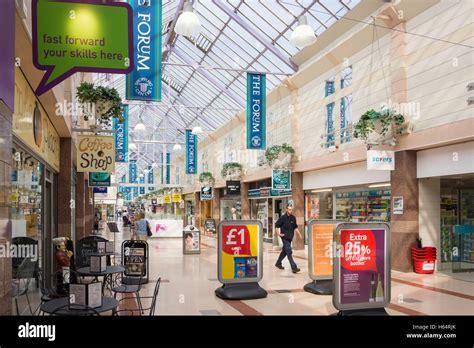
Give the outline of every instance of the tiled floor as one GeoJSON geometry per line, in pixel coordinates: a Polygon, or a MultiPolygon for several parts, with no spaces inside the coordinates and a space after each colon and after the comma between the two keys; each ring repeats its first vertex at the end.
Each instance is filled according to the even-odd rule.
{"type": "MultiPolygon", "coordinates": [[[[149,239],[150,257],[150,281],[141,292],[142,296],[151,295],[154,288],[154,279],[162,278],[156,314],[161,315],[324,315],[336,313],[331,296],[313,295],[302,290],[304,285],[310,281],[308,275],[307,259],[304,251],[295,251],[296,260],[302,272],[298,274],[292,274],[286,259],[284,262],[285,270],[279,270],[273,266],[278,254],[269,243],[264,246],[264,264],[263,279],[259,284],[270,293],[266,299],[242,301],[223,301],[215,296],[214,290],[222,285],[217,281],[217,261],[216,238],[203,236],[201,255],[183,255],[181,239],[149,239]]],[[[456,279],[439,271],[433,275],[423,275],[392,271],[392,302],[387,311],[393,315],[474,315],[474,273],[463,275],[462,279],[456,279]]],[[[119,252],[123,234],[116,234],[116,251],[119,252]]],[[[128,238],[129,234],[126,230],[123,235],[128,238]]],[[[23,300],[19,306],[24,305],[23,300]]]]}

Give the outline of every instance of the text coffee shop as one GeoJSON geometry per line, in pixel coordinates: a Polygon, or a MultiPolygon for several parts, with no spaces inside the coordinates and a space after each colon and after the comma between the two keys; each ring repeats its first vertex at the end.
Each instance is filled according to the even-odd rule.
{"type": "MultiPolygon", "coordinates": [[[[15,82],[15,110],[13,116],[12,179],[11,197],[12,211],[11,217],[12,225],[12,244],[29,244],[37,245],[37,262],[36,269],[41,268],[49,275],[52,270],[52,239],[56,235],[57,203],[57,175],[60,163],[60,138],[44,109],[34,93],[20,69],[16,69],[15,82]]],[[[13,273],[14,277],[18,265],[13,261],[13,273]]]]}

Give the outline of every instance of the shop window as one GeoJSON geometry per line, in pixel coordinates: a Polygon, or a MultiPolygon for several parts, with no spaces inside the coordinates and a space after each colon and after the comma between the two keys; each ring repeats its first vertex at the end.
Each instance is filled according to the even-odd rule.
{"type": "Polygon", "coordinates": [[[350,94],[342,98],[341,97],[340,112],[340,140],[341,144],[345,143],[350,141],[351,133],[352,111],[352,94],[350,94]]]}
{"type": "Polygon", "coordinates": [[[325,81],[325,95],[326,97],[335,93],[335,80],[336,79],[332,78],[325,81]]]}
{"type": "Polygon", "coordinates": [[[348,66],[342,70],[341,75],[340,85],[341,89],[342,89],[352,84],[352,66],[348,66]]]}
{"type": "Polygon", "coordinates": [[[327,115],[326,128],[326,147],[328,147],[334,145],[335,138],[334,137],[334,110],[335,104],[334,102],[327,105],[326,106],[327,115]]]}

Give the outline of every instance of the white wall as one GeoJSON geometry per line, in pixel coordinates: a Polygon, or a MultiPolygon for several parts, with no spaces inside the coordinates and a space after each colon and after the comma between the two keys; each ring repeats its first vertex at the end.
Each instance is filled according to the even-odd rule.
{"type": "Polygon", "coordinates": [[[470,173],[474,173],[474,142],[468,142],[454,145],[446,146],[417,152],[417,177],[420,178],[453,175],[470,173]]]}

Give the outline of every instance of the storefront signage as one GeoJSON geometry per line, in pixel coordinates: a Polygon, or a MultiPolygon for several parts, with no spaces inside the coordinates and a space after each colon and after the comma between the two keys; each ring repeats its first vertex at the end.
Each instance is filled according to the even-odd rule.
{"type": "Polygon", "coordinates": [[[122,243],[122,255],[123,265],[125,269],[124,274],[127,277],[139,277],[141,276],[148,279],[148,244],[144,241],[135,241],[127,240],[122,243]]]}
{"type": "Polygon", "coordinates": [[[163,198],[163,203],[166,204],[171,204],[172,201],[172,197],[169,195],[165,195],[163,198]]]}
{"type": "Polygon", "coordinates": [[[60,158],[60,139],[56,130],[45,111],[26,80],[20,69],[15,69],[15,94],[12,130],[14,135],[27,145],[31,150],[55,170],[59,172],[60,158]]]}
{"type": "Polygon", "coordinates": [[[178,193],[174,193],[176,194],[172,194],[172,202],[175,203],[180,203],[182,199],[182,195],[178,193]]]}
{"type": "Polygon", "coordinates": [[[207,200],[212,200],[213,196],[213,188],[210,186],[203,186],[202,188],[201,186],[200,196],[200,200],[204,201],[207,200]]]}
{"type": "Polygon", "coordinates": [[[291,172],[290,170],[280,169],[273,169],[272,172],[272,189],[275,190],[291,190],[291,172]]]}
{"type": "Polygon", "coordinates": [[[77,135],[77,172],[104,172],[113,173],[115,169],[115,149],[114,138],[113,136],[77,135]]]}
{"type": "Polygon", "coordinates": [[[367,150],[367,170],[395,170],[395,153],[396,152],[392,151],[367,150]]]}
{"type": "Polygon", "coordinates": [[[246,121],[246,135],[247,149],[258,150],[262,150],[266,148],[266,74],[261,74],[247,73],[247,98],[246,121]]]}
{"type": "Polygon", "coordinates": [[[90,187],[106,187],[110,186],[111,180],[111,174],[109,173],[89,173],[89,181],[88,183],[90,187]]]}
{"type": "Polygon", "coordinates": [[[154,101],[161,101],[162,95],[162,0],[127,0],[133,10],[133,41],[135,66],[131,73],[127,75],[126,84],[126,99],[131,100],[154,101]]]}
{"type": "Polygon", "coordinates": [[[195,199],[195,194],[193,193],[191,194],[187,194],[184,196],[184,200],[187,201],[194,201],[195,199]]]}
{"type": "Polygon", "coordinates": [[[161,196],[157,198],[157,204],[159,205],[163,205],[164,203],[164,198],[165,197],[161,196]]]}
{"type": "Polygon", "coordinates": [[[93,187],[93,193],[96,194],[107,194],[108,192],[108,188],[106,187],[93,187]]]}
{"type": "Polygon", "coordinates": [[[402,215],[404,210],[404,200],[402,196],[395,196],[397,197],[393,197],[393,214],[398,215],[402,215]]]}
{"type": "Polygon", "coordinates": [[[259,198],[276,197],[288,197],[292,195],[292,191],[290,190],[276,190],[269,188],[262,188],[258,189],[253,189],[248,191],[248,197],[251,198],[255,199],[259,198]]]}
{"type": "Polygon", "coordinates": [[[226,195],[239,195],[241,194],[240,189],[240,181],[226,181],[226,195]]]}
{"type": "Polygon", "coordinates": [[[76,72],[90,72],[124,74],[130,73],[134,67],[133,44],[132,9],[129,4],[118,2],[108,2],[105,6],[103,1],[99,0],[82,3],[73,0],[65,1],[49,1],[33,0],[32,4],[33,54],[33,62],[37,68],[46,72],[36,91],[36,95],[41,95],[76,72]]]}
{"type": "Polygon", "coordinates": [[[126,163],[128,159],[128,117],[129,105],[123,105],[123,120],[121,123],[117,118],[113,118],[113,129],[115,132],[115,140],[116,154],[115,161],[121,163],[126,163]]]}
{"type": "Polygon", "coordinates": [[[224,221],[219,224],[218,229],[218,278],[220,282],[224,284],[231,283],[242,283],[257,282],[262,279],[263,271],[262,253],[263,235],[263,229],[260,221],[224,221]]]}
{"type": "Polygon", "coordinates": [[[186,174],[196,174],[197,172],[197,155],[198,149],[197,150],[198,143],[197,145],[198,140],[196,135],[192,134],[192,130],[186,130],[186,174]]]}
{"type": "Polygon", "coordinates": [[[333,295],[333,303],[336,308],[343,310],[386,307],[390,302],[390,232],[388,224],[339,223],[335,229],[334,236],[336,243],[334,266],[335,291],[333,295]]]}
{"type": "Polygon", "coordinates": [[[333,254],[332,250],[333,242],[333,236],[335,228],[338,222],[332,221],[318,221],[314,220],[309,223],[308,229],[309,233],[308,245],[309,257],[309,275],[312,280],[327,280],[333,278],[333,254]]]}

